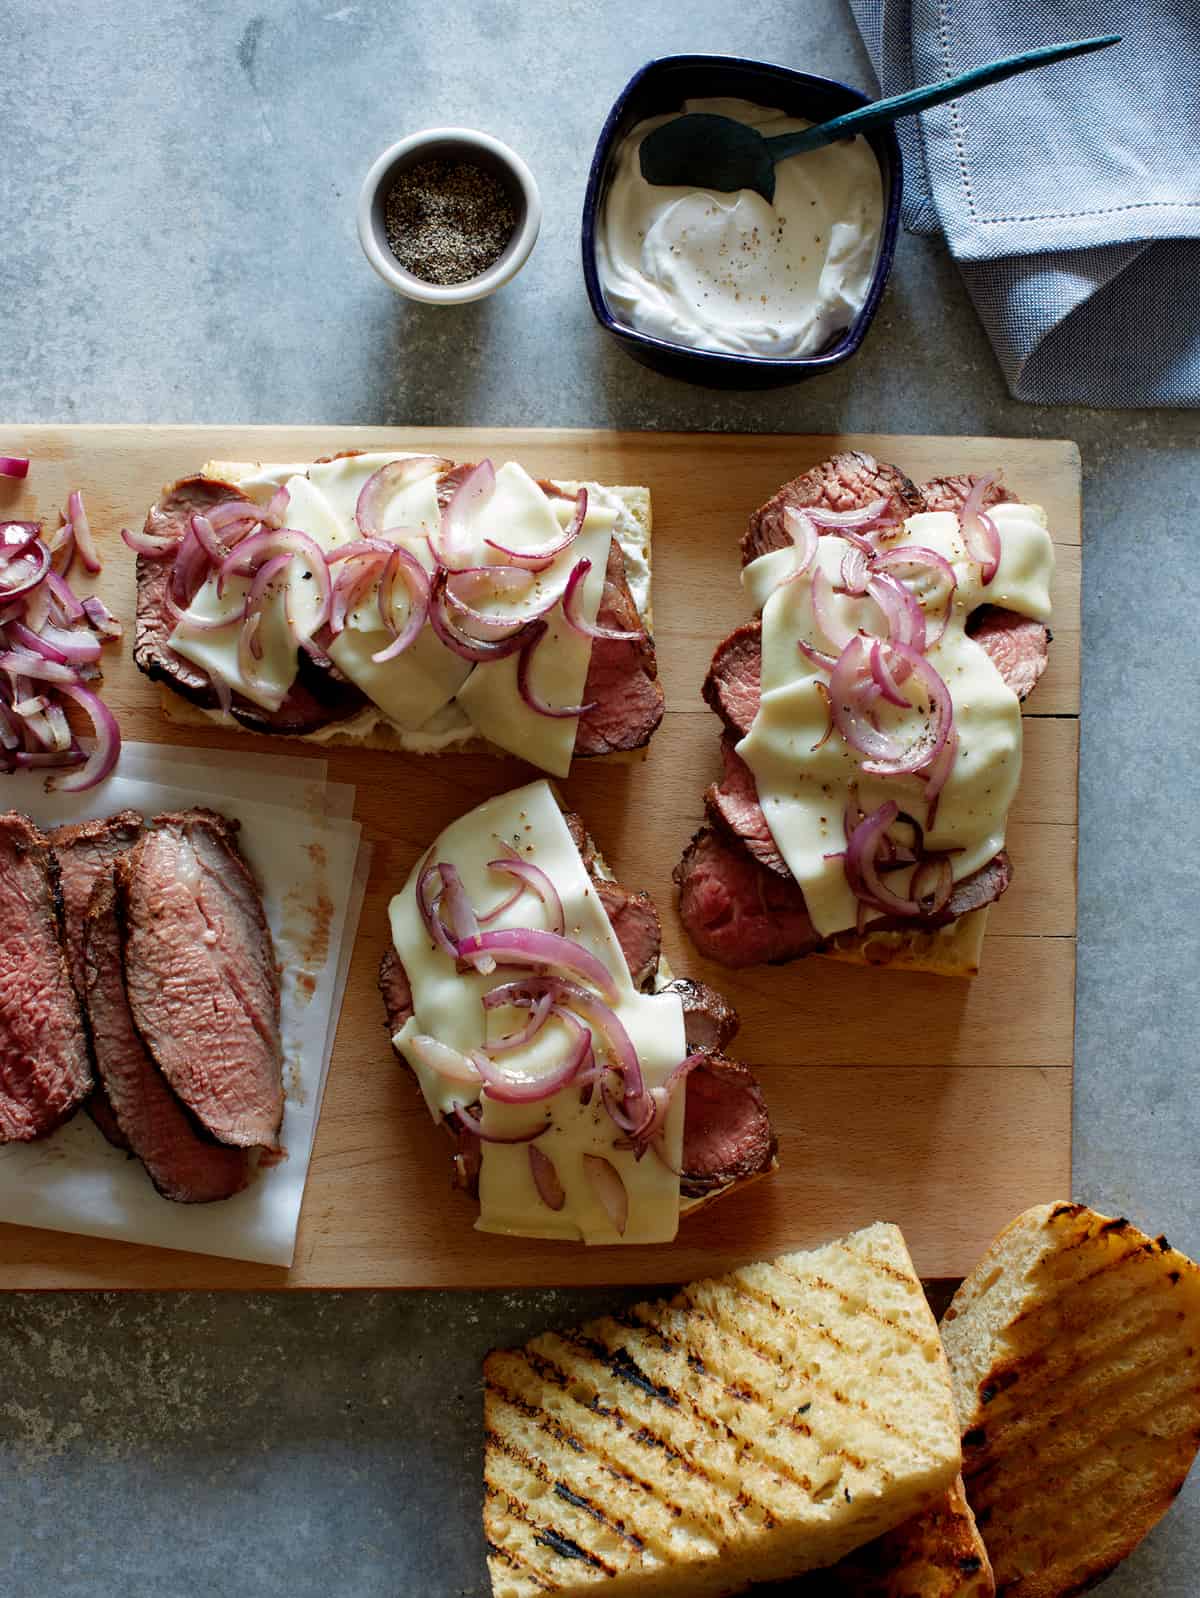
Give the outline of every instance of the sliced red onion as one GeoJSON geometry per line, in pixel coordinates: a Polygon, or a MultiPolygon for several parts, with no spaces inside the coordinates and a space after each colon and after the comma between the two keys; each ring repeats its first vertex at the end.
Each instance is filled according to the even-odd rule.
{"type": "Polygon", "coordinates": [[[48,659],[74,665],[93,664],[101,658],[102,642],[90,632],[61,629],[49,623],[44,624],[40,633],[35,633],[22,623],[13,621],[8,630],[12,641],[48,659]]]}
{"type": "Polygon", "coordinates": [[[896,577],[886,573],[869,577],[867,584],[867,592],[883,613],[888,625],[889,637],[893,643],[908,645],[919,652],[924,652],[926,634],[924,613],[912,592],[896,577]]]}
{"type": "Polygon", "coordinates": [[[28,473],[30,462],[28,458],[5,456],[0,454],[0,476],[16,479],[24,479],[28,473]]]}
{"type": "Polygon", "coordinates": [[[129,548],[139,555],[152,560],[164,559],[174,554],[179,548],[181,535],[177,533],[170,535],[154,535],[141,530],[136,531],[122,527],[120,536],[129,548]]]}
{"type": "Polygon", "coordinates": [[[355,510],[355,521],[361,532],[369,537],[380,532],[380,515],[385,501],[409,483],[450,467],[450,462],[432,454],[395,460],[386,464],[368,477],[359,493],[355,510]]]}
{"type": "Polygon", "coordinates": [[[434,876],[440,877],[440,865],[433,860],[435,850],[431,848],[419,870],[415,894],[418,907],[426,932],[434,943],[451,959],[458,960],[457,951],[437,913],[432,888],[434,876]]]}
{"type": "Polygon", "coordinates": [[[271,557],[260,566],[254,576],[247,595],[246,602],[247,612],[260,609],[272,586],[290,565],[293,557],[285,552],[271,557]]]}
{"type": "MultiPolygon", "coordinates": [[[[534,608],[526,610],[518,616],[505,616],[479,611],[455,593],[453,582],[463,573],[447,571],[444,589],[445,600],[462,619],[459,625],[467,630],[467,635],[473,639],[487,642],[509,638],[529,622],[548,613],[558,602],[559,596],[553,592],[534,608]]],[[[510,571],[516,568],[496,567],[497,571],[510,571]]],[[[466,568],[473,572],[478,568],[466,568]]]]}
{"type": "Polygon", "coordinates": [[[786,581],[795,580],[808,571],[816,557],[819,545],[819,534],[815,523],[807,511],[790,506],[784,509],[784,521],[796,550],[796,565],[786,581]]]}
{"type": "MultiPolygon", "coordinates": [[[[34,696],[14,701],[11,708],[13,714],[26,719],[45,710],[51,701],[44,695],[36,695],[34,696]]],[[[6,708],[0,702],[0,709],[6,708]]]]}
{"type": "Polygon", "coordinates": [[[87,604],[79,601],[64,578],[51,568],[45,575],[45,588],[52,601],[52,608],[56,606],[63,622],[73,624],[84,620],[87,613],[87,604]]]}
{"type": "MultiPolygon", "coordinates": [[[[639,1059],[631,1039],[616,1012],[593,992],[566,981],[551,979],[556,1002],[566,1004],[587,1022],[595,1038],[599,1036],[611,1057],[613,1069],[621,1075],[624,1085],[624,1096],[629,1101],[639,1100],[645,1090],[639,1059]]],[[[533,994],[543,992],[547,984],[546,979],[532,978],[528,982],[511,984],[511,989],[533,994]]]]}
{"type": "Polygon", "coordinates": [[[832,672],[829,687],[831,713],[838,731],[850,746],[858,752],[879,760],[897,760],[903,754],[903,747],[897,738],[880,730],[875,724],[866,708],[863,690],[873,686],[865,641],[856,634],[844,648],[832,672]]]}
{"type": "Polygon", "coordinates": [[[880,777],[920,772],[937,760],[943,749],[954,725],[953,703],[947,686],[928,659],[916,650],[900,643],[893,643],[888,646],[929,695],[932,724],[927,723],[906,748],[894,755],[874,755],[863,763],[863,771],[880,777]]]}
{"type": "MultiPolygon", "coordinates": [[[[479,938],[479,923],[456,866],[448,862],[439,862],[438,870],[442,885],[442,894],[433,910],[433,915],[442,919],[450,937],[461,957],[461,950],[465,941],[479,938]],[[444,904],[447,913],[441,918],[441,908],[444,904]]],[[[487,952],[474,956],[471,962],[476,970],[488,976],[497,968],[494,958],[487,952]]]]}
{"type": "Polygon", "coordinates": [[[553,1163],[548,1157],[531,1142],[528,1147],[531,1175],[539,1195],[548,1208],[556,1212],[564,1207],[566,1194],[553,1163]]]}
{"type": "Polygon", "coordinates": [[[833,529],[840,533],[848,529],[861,531],[875,526],[882,522],[891,522],[895,520],[888,512],[888,499],[883,497],[870,502],[867,506],[846,511],[834,511],[819,507],[805,507],[805,512],[818,527],[833,529]]]}
{"type": "MultiPolygon", "coordinates": [[[[211,508],[206,515],[206,519],[214,534],[228,527],[243,524],[250,524],[265,520],[265,514],[259,506],[249,500],[241,499],[229,499],[211,508]]],[[[224,558],[225,550],[214,558],[218,561],[224,558]]]]}
{"type": "Polygon", "coordinates": [[[442,508],[437,536],[434,542],[436,559],[448,566],[453,566],[458,558],[467,552],[468,544],[466,521],[471,511],[491,498],[495,490],[495,469],[490,459],[485,459],[473,468],[462,481],[442,508]]]}
{"type": "Polygon", "coordinates": [[[877,555],[874,564],[875,572],[888,575],[895,568],[928,568],[942,578],[946,585],[945,606],[940,625],[934,634],[929,635],[927,618],[925,652],[931,650],[941,641],[953,611],[953,600],[957,587],[957,578],[952,565],[940,553],[923,546],[901,546],[877,555]]]}
{"type": "Polygon", "coordinates": [[[522,650],[533,628],[545,629],[546,623],[542,620],[524,624],[508,637],[497,640],[483,640],[467,637],[454,626],[447,611],[446,584],[449,574],[444,566],[436,572],[431,586],[428,615],[433,631],[443,645],[461,658],[477,664],[502,659],[522,650]]]}
{"type": "Polygon", "coordinates": [[[604,963],[581,945],[560,935],[536,929],[517,928],[484,932],[458,941],[457,950],[458,960],[472,962],[481,954],[491,955],[501,967],[523,966],[569,973],[590,984],[611,1003],[617,999],[616,984],[604,963]]]}
{"type": "Polygon", "coordinates": [[[545,1120],[535,1127],[521,1133],[509,1134],[490,1133],[483,1130],[480,1117],[470,1113],[464,1104],[455,1103],[452,1113],[454,1118],[462,1128],[482,1141],[505,1145],[510,1145],[531,1142],[545,1133],[553,1123],[549,1120],[545,1120]]]}
{"type": "Polygon", "coordinates": [[[230,576],[249,576],[263,561],[282,553],[294,555],[305,562],[324,591],[332,588],[328,565],[324,551],[309,535],[297,529],[285,528],[265,529],[242,540],[222,562],[218,571],[218,593],[222,593],[230,576]]]}
{"type": "Polygon", "coordinates": [[[567,624],[580,635],[593,640],[624,641],[635,641],[644,636],[640,630],[624,630],[606,627],[586,620],[581,611],[583,586],[592,566],[591,560],[583,556],[575,565],[569,577],[562,597],[563,613],[567,624]]]}
{"type": "Polygon", "coordinates": [[[102,564],[84,507],[81,490],[74,490],[69,494],[67,518],[73,529],[78,552],[85,568],[88,572],[94,574],[100,571],[102,564]]]}
{"type": "Polygon", "coordinates": [[[837,663],[837,658],[817,649],[802,639],[797,639],[797,647],[809,662],[820,670],[831,673],[837,663]]]}
{"type": "Polygon", "coordinates": [[[542,1030],[553,1003],[554,993],[550,988],[535,1001],[531,1001],[527,994],[510,997],[496,995],[506,995],[509,990],[520,986],[516,984],[507,984],[502,988],[494,989],[484,996],[483,1004],[486,1011],[506,1005],[531,1009],[530,1019],[518,1031],[498,1040],[489,1042],[486,1047],[489,1055],[494,1056],[526,1046],[542,1030]]]}
{"type": "Polygon", "coordinates": [[[884,655],[881,640],[874,640],[871,645],[869,654],[871,674],[884,699],[893,705],[907,710],[911,708],[910,701],[902,694],[884,655]]]}
{"type": "Polygon", "coordinates": [[[849,839],[844,858],[844,868],[848,883],[858,899],[872,907],[893,914],[908,916],[921,913],[913,901],[894,892],[879,873],[878,858],[887,829],[899,816],[899,807],[895,800],[888,800],[855,827],[849,839]]]}
{"type": "Polygon", "coordinates": [[[429,608],[430,586],[428,575],[419,560],[408,550],[396,548],[388,558],[379,587],[379,610],[385,626],[393,635],[392,642],[371,657],[375,664],[382,664],[398,657],[414,643],[424,627],[429,608]],[[395,584],[398,577],[402,580],[408,591],[408,613],[403,628],[397,631],[394,620],[395,584]]]}
{"type": "Polygon", "coordinates": [[[829,739],[835,730],[832,712],[830,693],[828,685],[821,681],[817,680],[815,686],[819,695],[822,699],[826,710],[827,718],[827,724],[819,739],[811,746],[810,751],[816,753],[829,739]]]}
{"type": "Polygon", "coordinates": [[[591,1035],[572,1014],[555,1006],[552,1011],[573,1036],[563,1061],[551,1070],[530,1077],[513,1075],[490,1059],[486,1050],[476,1050],[472,1057],[485,1084],[484,1091],[489,1098],[506,1103],[526,1103],[541,1102],[569,1086],[590,1056],[592,1048],[591,1035]]]}
{"type": "Polygon", "coordinates": [[[823,568],[818,566],[813,573],[811,588],[811,598],[814,617],[821,632],[837,650],[844,651],[847,646],[857,635],[854,629],[838,619],[833,610],[834,591],[833,586],[823,568]]]}
{"type": "Polygon", "coordinates": [[[92,720],[96,746],[84,763],[65,777],[51,776],[47,781],[48,789],[64,792],[82,792],[100,783],[111,773],[117,763],[121,743],[119,726],[111,710],[96,694],[78,684],[63,684],[61,692],[81,707],[92,720]]]}
{"type": "Polygon", "coordinates": [[[83,600],[81,608],[88,622],[105,642],[118,641],[123,637],[123,626],[98,596],[92,595],[83,600]]]}
{"type": "Polygon", "coordinates": [[[970,491],[960,513],[960,525],[968,555],[981,566],[981,579],[984,586],[989,585],[995,576],[1001,557],[1001,541],[999,531],[992,517],[983,510],[983,501],[987,491],[996,481],[997,473],[993,472],[985,476],[973,479],[970,491]]]}
{"type": "Polygon", "coordinates": [[[417,1034],[408,1039],[407,1045],[422,1063],[442,1077],[472,1085],[478,1090],[482,1082],[481,1073],[473,1058],[429,1035],[417,1034]]]}
{"type": "Polygon", "coordinates": [[[284,526],[287,511],[290,503],[290,491],[286,485],[281,485],[276,488],[269,501],[263,514],[263,519],[268,525],[279,527],[284,526]]]}
{"type": "Polygon", "coordinates": [[[353,554],[347,549],[341,550],[329,557],[328,564],[331,569],[336,562],[345,562],[334,583],[329,620],[331,635],[336,638],[344,631],[348,617],[366,598],[370,590],[378,581],[392,553],[390,545],[381,552],[360,547],[353,554]]]}
{"type": "Polygon", "coordinates": [[[521,859],[488,861],[488,869],[517,878],[541,900],[549,912],[551,924],[548,930],[561,936],[565,928],[565,916],[561,898],[555,885],[546,872],[531,862],[521,859]]]}
{"type": "Polygon", "coordinates": [[[78,683],[80,674],[70,666],[26,651],[8,650],[0,653],[0,668],[17,675],[65,686],[78,683]]]}
{"type": "Polygon", "coordinates": [[[910,882],[910,897],[919,907],[923,915],[938,915],[948,903],[953,891],[953,871],[949,858],[945,854],[928,857],[919,863],[910,882]]]}
{"type": "Polygon", "coordinates": [[[77,545],[74,527],[69,521],[63,520],[59,528],[49,543],[51,554],[51,570],[64,579],[70,574],[77,552],[77,545]]]}
{"type": "Polygon", "coordinates": [[[28,594],[42,582],[51,566],[51,552],[38,536],[28,547],[13,558],[0,570],[0,600],[6,601],[28,594]]]}
{"type": "Polygon", "coordinates": [[[575,497],[575,509],[571,520],[559,539],[551,544],[532,549],[516,549],[489,538],[484,540],[485,544],[518,565],[529,565],[534,569],[543,569],[571,547],[581,530],[587,515],[588,497],[586,488],[581,487],[575,497]]]}
{"type": "Polygon", "coordinates": [[[870,557],[860,548],[852,547],[846,553],[841,562],[841,583],[843,588],[852,595],[861,596],[866,592],[870,571],[870,557]]]}
{"type": "Polygon", "coordinates": [[[629,1204],[628,1193],[619,1172],[606,1158],[586,1153],[582,1158],[584,1170],[592,1190],[604,1209],[618,1235],[624,1236],[628,1220],[629,1204]]]}
{"type": "Polygon", "coordinates": [[[274,699],[278,692],[277,685],[266,681],[259,676],[255,664],[262,659],[263,653],[260,632],[262,612],[252,612],[247,615],[239,633],[237,648],[237,660],[239,672],[247,685],[267,698],[274,699]]]}
{"type": "MultiPolygon", "coordinates": [[[[518,881],[510,892],[495,906],[485,914],[479,915],[480,926],[488,924],[518,901],[525,890],[524,884],[518,881]]],[[[503,849],[508,860],[519,860],[523,858],[506,840],[494,834],[498,845],[503,849]]]]}
{"type": "Polygon", "coordinates": [[[548,631],[548,625],[543,618],[529,624],[521,646],[517,669],[517,687],[522,700],[530,709],[543,716],[559,719],[578,717],[595,707],[596,700],[575,706],[550,706],[535,693],[530,682],[531,661],[535,650],[548,631]]]}
{"type": "Polygon", "coordinates": [[[206,516],[196,513],[190,519],[190,528],[211,564],[220,567],[228,552],[218,540],[213,525],[206,516]]]}

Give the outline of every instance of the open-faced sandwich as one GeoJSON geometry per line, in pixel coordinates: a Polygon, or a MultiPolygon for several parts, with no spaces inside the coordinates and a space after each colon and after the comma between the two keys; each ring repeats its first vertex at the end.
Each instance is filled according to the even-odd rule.
{"type": "Polygon", "coordinates": [[[564,812],[545,780],[489,800],[444,830],[389,906],[392,944],[381,965],[380,982],[394,1047],[416,1076],[430,1113],[454,1137],[457,1184],[478,1193],[480,1230],[599,1243],[670,1241],[681,1214],[770,1170],[775,1164],[775,1139],[759,1087],[748,1069],[722,1053],[737,1027],[737,1017],[719,996],[700,984],[672,978],[662,962],[659,919],[647,895],[623,888],[609,873],[577,816],[564,812]]]}
{"type": "Polygon", "coordinates": [[[174,720],[215,719],[263,732],[427,753],[485,747],[513,752],[557,776],[567,774],[572,757],[621,753],[644,747],[662,718],[663,702],[650,626],[650,502],[646,489],[535,481],[517,463],[458,465],[437,456],[349,453],[308,465],[212,462],[166,489],[141,530],[123,535],[138,554],[136,663],[163,686],[164,711],[174,720]]]}
{"type": "Polygon", "coordinates": [[[722,780],[706,792],[707,820],[676,869],[682,919],[699,952],[730,967],[787,961],[814,952],[854,961],[963,975],[977,972],[987,906],[1004,892],[1012,876],[1004,829],[1021,770],[1021,703],[1046,666],[1054,552],[1041,508],[1018,502],[991,478],[942,478],[918,488],[894,468],[860,453],[838,456],[789,483],[755,513],[742,546],[743,584],[759,616],[718,645],[705,685],[706,699],[724,722],[722,780]]]}

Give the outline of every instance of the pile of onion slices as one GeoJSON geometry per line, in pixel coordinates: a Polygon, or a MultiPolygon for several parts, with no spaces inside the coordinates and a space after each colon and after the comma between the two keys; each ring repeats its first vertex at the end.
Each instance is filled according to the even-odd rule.
{"type": "Polygon", "coordinates": [[[120,754],[120,732],[115,716],[94,690],[103,644],[121,638],[122,626],[95,595],[79,599],[67,581],[77,558],[92,575],[101,565],[80,492],[71,492],[57,531],[46,540],[41,521],[0,521],[0,770],[49,769],[46,787],[72,793],[92,788],[110,774],[120,754]],[[96,743],[90,755],[82,749],[69,724],[65,708],[73,703],[92,720],[96,743]]]}
{"type": "MultiPolygon", "coordinates": [[[[464,1090],[451,1115],[462,1137],[482,1143],[528,1144],[531,1175],[541,1200],[553,1211],[562,1210],[567,1195],[553,1161],[535,1143],[554,1125],[548,1109],[526,1129],[504,1134],[484,1129],[479,1105],[484,1098],[509,1105],[540,1105],[569,1089],[577,1089],[583,1106],[596,1095],[614,1128],[613,1148],[632,1151],[637,1161],[650,1151],[673,1171],[662,1143],[666,1120],[676,1090],[704,1056],[691,1054],[676,1066],[661,1086],[648,1088],[633,1041],[615,1009],[618,992],[608,966],[582,944],[564,935],[561,899],[547,874],[506,845],[503,856],[488,862],[488,869],[514,883],[497,903],[481,913],[472,905],[456,868],[430,851],[418,870],[415,893],[418,909],[431,942],[462,970],[489,976],[503,972],[480,1000],[485,1014],[504,1007],[528,1014],[521,1027],[466,1054],[428,1035],[416,1034],[408,1044],[421,1063],[464,1090]],[[553,1020],[564,1035],[564,1050],[557,1064],[533,1077],[509,1069],[505,1057],[531,1043],[553,1020]],[[540,898],[550,929],[488,927],[525,892],[540,898]]],[[[585,1177],[619,1235],[625,1234],[629,1196],[615,1164],[600,1155],[583,1155],[585,1177]]]]}
{"type": "MultiPolygon", "coordinates": [[[[204,631],[239,627],[238,666],[245,681],[265,691],[254,670],[263,653],[259,634],[264,603],[282,588],[285,622],[295,645],[328,667],[328,649],[362,607],[372,607],[371,630],[384,629],[389,641],[371,657],[379,665],[403,656],[428,626],[445,649],[474,665],[518,655],[517,687],[525,705],[540,715],[556,718],[580,717],[591,705],[553,706],[541,699],[531,684],[531,662],[549,628],[548,615],[558,606],[569,629],[590,640],[633,640],[641,634],[609,628],[586,619],[582,610],[583,586],[592,562],[579,558],[563,585],[543,594],[540,578],[574,544],[587,517],[588,493],[580,488],[569,523],[558,538],[539,548],[514,549],[490,537],[483,542],[504,559],[473,564],[468,523],[485,508],[497,485],[493,463],[487,459],[465,472],[442,502],[437,533],[381,525],[383,507],[396,492],[424,477],[451,473],[452,463],[438,456],[412,456],[389,462],[369,477],[358,495],[355,511],[356,537],[326,552],[308,534],[286,525],[289,491],[281,486],[265,507],[239,497],[218,504],[206,515],[194,514],[183,531],[123,531],[125,542],[145,559],[173,561],[165,599],[173,620],[204,631]],[[201,587],[215,575],[219,597],[234,577],[248,582],[242,601],[216,618],[205,618],[189,609],[201,587]],[[303,623],[291,614],[287,576],[297,560],[314,581],[312,612],[303,623]],[[502,611],[481,609],[487,603],[505,605],[502,611]]],[[[233,685],[210,672],[222,708],[228,711],[233,685]]]]}

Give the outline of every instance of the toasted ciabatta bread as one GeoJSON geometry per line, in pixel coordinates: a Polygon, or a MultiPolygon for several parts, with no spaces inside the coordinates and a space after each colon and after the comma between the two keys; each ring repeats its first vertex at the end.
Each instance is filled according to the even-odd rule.
{"type": "Polygon", "coordinates": [[[1117,1565],[1158,1521],[1178,1494],[1200,1443],[1200,1268],[1165,1242],[1075,1203],[1061,1203],[1029,1209],[1000,1234],[953,1299],[941,1326],[962,1424],[966,1489],[993,1562],[999,1592],[1027,1598],[1062,1598],[1084,1591],[1117,1565]]]}
{"type": "Polygon", "coordinates": [[[874,931],[869,926],[863,934],[849,933],[836,935],[820,953],[819,957],[860,965],[880,966],[954,977],[973,977],[979,974],[989,906],[960,917],[948,925],[937,929],[916,931],[874,931]]]}
{"type": "Polygon", "coordinates": [[[485,1530],[494,1598],[533,1598],[536,1593],[719,1596],[830,1564],[933,1504],[950,1488],[960,1467],[960,1452],[946,1364],[933,1319],[898,1228],[879,1223],[842,1241],[690,1285],[671,1302],[638,1305],[626,1318],[597,1320],[577,1331],[538,1337],[523,1349],[493,1352],[485,1362],[485,1530]]]}
{"type": "Polygon", "coordinates": [[[935,1505],[847,1556],[828,1570],[817,1571],[779,1588],[765,1589],[761,1597],[786,1598],[994,1598],[996,1588],[988,1556],[959,1478],[935,1505]]]}

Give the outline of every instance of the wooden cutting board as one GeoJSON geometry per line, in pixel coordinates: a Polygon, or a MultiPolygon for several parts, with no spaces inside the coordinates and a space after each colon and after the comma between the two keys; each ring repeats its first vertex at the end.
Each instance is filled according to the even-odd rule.
{"type": "MultiPolygon", "coordinates": [[[[410,757],[330,749],[330,779],[357,785],[357,814],[376,849],[305,1200],[295,1264],[290,1271],[0,1225],[0,1288],[484,1287],[679,1281],[826,1238],[880,1217],[901,1224],[923,1276],[962,1276],[998,1229],[1025,1206],[1069,1196],[1075,963],[1080,580],[1080,460],[1073,443],[969,438],[680,435],[568,430],[124,427],[0,428],[4,451],[34,457],[25,485],[0,483],[0,517],[52,516],[70,488],[81,486],[106,559],[98,591],[128,621],[134,608],[133,562],[117,531],[140,520],[162,484],[212,458],[306,460],[348,448],[432,449],[458,459],[517,458],[535,475],[649,486],[654,500],[654,622],[669,711],[644,763],[579,764],[565,788],[623,883],[649,889],[661,912],[671,965],[720,986],[742,1013],[736,1052],[758,1071],[780,1138],[780,1172],[684,1222],[674,1247],[597,1249],[503,1239],[473,1231],[474,1204],[450,1190],[447,1147],[389,1048],[375,984],[390,897],[445,820],[531,775],[517,759],[410,757]],[[981,975],[971,983],[861,969],[815,960],[730,975],[695,958],[675,916],[671,870],[702,815],[702,789],[718,772],[718,724],[699,696],[713,645],[749,614],[738,585],[738,541],[749,512],[789,477],[843,448],[867,449],[916,478],[1001,468],[1011,489],[1046,507],[1058,557],[1051,662],[1026,715],[1025,771],[1008,832],[1016,879],[993,911],[981,975]]],[[[303,752],[310,746],[231,733],[173,729],[161,720],[156,694],[126,658],[105,665],[105,691],[127,738],[197,746],[303,752]]]]}

